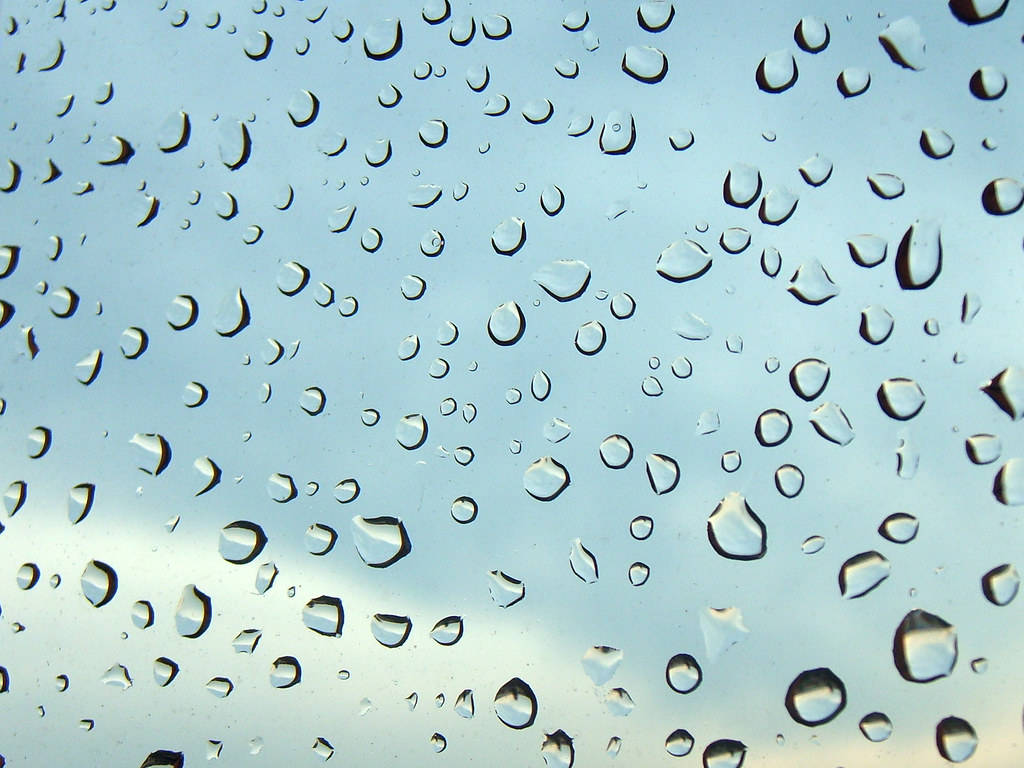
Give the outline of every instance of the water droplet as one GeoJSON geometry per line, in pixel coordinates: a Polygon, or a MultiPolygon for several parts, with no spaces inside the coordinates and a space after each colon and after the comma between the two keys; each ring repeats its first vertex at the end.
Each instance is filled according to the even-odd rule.
{"type": "Polygon", "coordinates": [[[472,690],[464,689],[456,699],[454,706],[454,711],[461,717],[468,719],[472,718],[475,713],[475,704],[472,690]]]}
{"type": "Polygon", "coordinates": [[[842,446],[849,444],[856,437],[848,418],[840,407],[832,402],[824,402],[812,411],[809,420],[819,435],[829,441],[842,446]]]}
{"type": "Polygon", "coordinates": [[[1006,462],[1000,469],[996,476],[993,486],[993,492],[997,499],[1005,505],[1024,505],[1024,459],[1014,458],[1006,462]]]}
{"type": "Polygon", "coordinates": [[[292,476],[279,473],[275,473],[268,478],[266,488],[269,496],[275,501],[279,503],[285,503],[294,499],[297,495],[297,491],[292,476]]]}
{"type": "Polygon", "coordinates": [[[636,130],[635,121],[632,113],[614,110],[609,113],[602,126],[599,137],[599,148],[603,153],[613,155],[627,154],[633,147],[636,139],[636,130]]]}
{"type": "Polygon", "coordinates": [[[841,72],[837,79],[837,86],[844,97],[848,98],[857,96],[862,94],[869,88],[871,81],[871,76],[868,70],[861,67],[848,67],[841,72]]]}
{"type": "Polygon", "coordinates": [[[16,576],[16,582],[18,587],[23,590],[28,590],[35,586],[38,581],[40,573],[38,567],[33,563],[24,563],[18,570],[16,576]]]}
{"type": "Polygon", "coordinates": [[[594,684],[600,686],[608,682],[615,674],[625,657],[621,650],[607,646],[593,646],[584,653],[581,661],[584,671],[594,684]]]}
{"type": "Polygon", "coordinates": [[[762,446],[769,447],[780,445],[788,438],[792,430],[792,422],[787,413],[778,409],[770,409],[761,413],[755,425],[755,437],[762,446]]]}
{"type": "Polygon", "coordinates": [[[893,653],[895,665],[904,679],[914,682],[928,682],[951,674],[957,659],[957,636],[955,627],[937,616],[916,608],[905,615],[896,630],[893,643],[893,653]]]}
{"type": "Polygon", "coordinates": [[[363,424],[368,427],[371,427],[377,424],[380,418],[380,414],[377,410],[370,408],[362,410],[360,418],[363,424]]]}
{"type": "Polygon", "coordinates": [[[589,320],[577,329],[575,342],[577,350],[585,355],[595,355],[603,349],[607,336],[603,326],[598,320],[589,320]]]}
{"type": "Polygon", "coordinates": [[[702,318],[691,312],[689,312],[677,319],[673,326],[673,330],[676,334],[685,339],[695,341],[700,341],[705,340],[711,336],[712,330],[711,326],[702,318]]]}
{"type": "Polygon", "coordinates": [[[111,667],[105,672],[101,678],[101,682],[105,685],[117,688],[123,691],[131,687],[133,683],[128,670],[124,665],[118,664],[111,667]]]}
{"type": "Polygon", "coordinates": [[[883,713],[879,712],[873,712],[864,716],[859,723],[859,727],[865,738],[872,742],[879,742],[884,741],[890,737],[893,731],[892,721],[883,713]]]}
{"type": "Polygon", "coordinates": [[[663,394],[663,388],[659,380],[653,376],[648,376],[643,379],[641,387],[644,394],[651,397],[656,397],[663,394]]]}
{"type": "Polygon", "coordinates": [[[883,411],[893,419],[902,420],[907,420],[917,415],[925,404],[925,395],[915,380],[904,378],[896,378],[884,380],[877,392],[877,399],[883,411]]]}
{"type": "MultiPolygon", "coordinates": [[[[205,685],[206,690],[217,698],[225,698],[230,695],[234,688],[234,684],[227,677],[213,677],[205,685]]],[[[260,749],[263,749],[261,744],[260,749]]]]}
{"type": "Polygon", "coordinates": [[[426,283],[421,277],[414,275],[407,275],[401,280],[400,289],[403,297],[408,300],[416,300],[423,296],[426,288],[426,283]]]}
{"type": "Polygon", "coordinates": [[[684,356],[680,356],[675,359],[671,366],[672,373],[678,378],[687,378],[691,375],[693,370],[691,362],[684,356]]]}
{"type": "Polygon", "coordinates": [[[570,547],[569,562],[574,574],[586,584],[595,583],[598,579],[598,563],[593,553],[584,546],[579,538],[575,538],[570,547]]]}
{"type": "Polygon", "coordinates": [[[499,607],[507,608],[521,601],[525,596],[525,584],[521,581],[510,576],[501,571],[490,571],[488,588],[491,598],[499,607]]]}
{"type": "Polygon", "coordinates": [[[739,469],[741,465],[741,456],[739,452],[734,450],[730,450],[722,454],[721,461],[721,466],[724,471],[732,473],[739,469]]]}
{"type": "Polygon", "coordinates": [[[356,550],[363,562],[372,567],[382,568],[390,566],[408,554],[412,547],[404,525],[399,519],[392,517],[382,517],[366,518],[356,515],[352,520],[351,527],[356,550]]]}
{"type": "Polygon", "coordinates": [[[675,131],[668,136],[669,143],[673,150],[680,151],[687,149],[692,146],[695,140],[694,134],[689,130],[681,129],[675,131]]]}
{"type": "Polygon", "coordinates": [[[235,564],[247,564],[259,556],[267,542],[267,538],[262,528],[253,522],[239,520],[231,523],[221,528],[218,551],[226,561],[235,564]]]}
{"type": "Polygon", "coordinates": [[[306,531],[304,537],[304,544],[307,551],[314,556],[322,556],[328,554],[333,548],[337,539],[337,532],[332,528],[323,524],[316,523],[309,526],[306,531]]]}
{"type": "Polygon", "coordinates": [[[653,531],[654,523],[653,519],[647,516],[640,516],[634,517],[630,524],[630,533],[633,538],[640,541],[648,539],[653,531]]]}
{"type": "Polygon", "coordinates": [[[762,184],[760,173],[756,167],[741,163],[732,166],[727,172],[723,187],[724,202],[736,207],[747,208],[756,200],[760,193],[762,184]]]}
{"type": "Polygon", "coordinates": [[[366,30],[363,37],[363,47],[365,55],[370,59],[378,61],[385,60],[396,54],[401,49],[403,36],[401,22],[396,18],[390,18],[371,24],[366,30]]]}
{"type": "Polygon", "coordinates": [[[699,277],[708,271],[712,263],[712,258],[700,244],[692,240],[685,239],[675,241],[660,252],[656,264],[656,270],[663,277],[674,282],[684,282],[699,277]]]}
{"type": "Polygon", "coordinates": [[[910,542],[916,537],[919,525],[918,519],[911,514],[899,512],[891,514],[883,520],[878,529],[879,534],[890,541],[901,544],[910,542]]]}
{"type": "Polygon", "coordinates": [[[618,737],[611,737],[606,746],[606,753],[609,757],[613,758],[617,757],[621,750],[622,743],[622,739],[618,737]]]}
{"type": "Polygon", "coordinates": [[[695,690],[700,684],[702,680],[702,671],[700,665],[691,654],[676,654],[669,659],[666,668],[666,682],[673,691],[682,694],[688,694],[695,690]]]}
{"type": "Polygon", "coordinates": [[[702,758],[704,768],[741,768],[744,761],[747,749],[746,745],[739,741],[730,739],[720,739],[711,743],[705,748],[702,758]]]}
{"type": "Polygon", "coordinates": [[[562,729],[552,733],[546,734],[541,747],[541,755],[545,762],[546,768],[572,768],[575,757],[573,741],[562,729]]]}
{"type": "Polygon", "coordinates": [[[877,38],[894,63],[898,64],[906,68],[919,71],[925,68],[924,62],[925,54],[925,41],[919,25],[912,17],[904,17],[890,23],[877,38]]]}
{"type": "Polygon", "coordinates": [[[629,715],[635,707],[635,704],[629,693],[621,687],[610,689],[605,696],[605,703],[607,708],[612,715],[620,717],[625,717],[629,715]]]}
{"type": "Polygon", "coordinates": [[[963,762],[970,758],[976,750],[979,741],[975,731],[969,722],[961,718],[953,716],[948,716],[939,722],[936,727],[936,745],[941,756],[948,761],[956,763],[963,762]]]}
{"type": "Polygon", "coordinates": [[[657,83],[663,80],[668,71],[668,59],[665,53],[659,49],[652,46],[631,46],[626,49],[621,61],[621,70],[640,82],[651,84],[657,83]]]}
{"type": "Polygon", "coordinates": [[[761,59],[756,72],[756,80],[759,88],[763,91],[770,93],[779,93],[788,89],[797,81],[798,72],[794,56],[787,48],[769,53],[761,59]]]}
{"type": "Polygon", "coordinates": [[[508,346],[517,342],[522,336],[525,330],[526,322],[521,309],[515,301],[510,301],[499,305],[491,314],[487,323],[488,334],[493,342],[502,346],[508,346]]]}
{"type": "Polygon", "coordinates": [[[209,628],[212,618],[212,605],[210,597],[198,589],[195,584],[189,584],[183,590],[175,612],[175,627],[180,636],[190,638],[198,638],[209,628]]]}
{"type": "Polygon", "coordinates": [[[540,501],[551,501],[561,494],[570,483],[570,476],[565,466],[548,455],[532,462],[525,471],[523,477],[524,488],[530,496],[540,501]]]}
{"type": "Polygon", "coordinates": [[[548,294],[559,301],[568,301],[576,298],[583,294],[589,284],[591,276],[591,269],[585,262],[574,259],[564,259],[551,262],[532,274],[532,280],[542,287],[548,294]]]}
{"type": "Polygon", "coordinates": [[[680,472],[678,464],[673,458],[663,454],[652,453],[646,457],[646,466],[647,476],[652,490],[658,495],[666,494],[672,491],[678,484],[680,477],[680,472]]]}
{"type": "Polygon", "coordinates": [[[839,574],[839,585],[841,596],[848,598],[858,598],[870,592],[889,576],[891,572],[891,564],[887,558],[875,551],[867,551],[854,556],[845,561],[841,567],[839,574]]]}
{"type": "Polygon", "coordinates": [[[112,600],[117,590],[118,584],[118,576],[112,567],[101,561],[91,560],[84,569],[80,580],[82,592],[88,601],[95,607],[102,607],[112,600]]]}
{"type": "Polygon", "coordinates": [[[830,31],[825,21],[818,17],[812,16],[804,16],[798,23],[794,31],[794,38],[800,48],[809,53],[818,53],[826,48],[830,39],[830,31]]]}
{"type": "Polygon", "coordinates": [[[427,422],[421,414],[410,414],[401,418],[396,426],[395,435],[396,440],[404,449],[413,450],[422,446],[427,437],[428,431],[427,422]]]}
{"type": "Polygon", "coordinates": [[[831,176],[833,169],[833,162],[828,158],[816,153],[803,162],[799,167],[799,171],[805,182],[810,185],[816,187],[823,185],[831,176]]]}
{"type": "Polygon", "coordinates": [[[741,494],[733,491],[721,500],[707,521],[707,532],[710,543],[718,554],[729,559],[744,560],[752,560],[762,558],[766,552],[767,533],[763,521],[755,514],[741,494]]]}
{"type": "Polygon", "coordinates": [[[876,173],[868,176],[867,179],[869,185],[874,193],[881,198],[887,200],[894,199],[901,196],[905,190],[904,182],[897,175],[890,173],[876,173]]]}
{"type": "Polygon", "coordinates": [[[759,209],[759,218],[764,223],[777,226],[785,222],[793,215],[799,199],[797,195],[785,187],[773,187],[767,191],[762,199],[759,209]]]}
{"type": "Polygon", "coordinates": [[[1005,92],[1007,88],[1007,79],[1003,72],[992,66],[982,66],[972,74],[969,84],[971,93],[977,98],[983,100],[992,100],[999,99],[1005,92]]]}
{"type": "Polygon", "coordinates": [[[309,600],[305,605],[302,612],[302,622],[309,629],[321,635],[331,637],[341,636],[344,623],[344,614],[342,602],[338,597],[324,595],[309,600]]]}
{"type": "Polygon", "coordinates": [[[814,554],[820,551],[825,545],[825,538],[819,535],[815,535],[807,538],[801,545],[801,549],[804,554],[814,554]]]}
{"type": "Polygon", "coordinates": [[[494,705],[496,714],[499,720],[508,727],[515,729],[525,729],[534,723],[538,709],[537,699],[531,687],[518,677],[511,679],[499,688],[494,697],[494,705]]]}
{"type": "Polygon", "coordinates": [[[1010,603],[1016,596],[1019,590],[1021,579],[1017,570],[1012,564],[1003,564],[985,573],[981,581],[983,593],[992,604],[999,606],[1004,606],[1010,603]]]}
{"type": "Polygon", "coordinates": [[[405,616],[378,613],[371,618],[371,632],[374,638],[383,646],[393,648],[401,646],[407,639],[412,627],[412,621],[405,616]]]}
{"type": "Polygon", "coordinates": [[[814,306],[823,304],[838,295],[839,289],[821,263],[816,259],[812,259],[798,266],[791,279],[787,290],[801,302],[814,306]]]}
{"type": "Polygon", "coordinates": [[[983,190],[981,199],[983,207],[990,215],[1005,215],[1015,213],[1024,205],[1024,186],[1014,179],[1003,177],[990,181],[983,190]]]}
{"type": "Polygon", "coordinates": [[[790,685],[785,698],[786,708],[795,721],[806,726],[815,726],[824,724],[835,718],[843,709],[846,703],[846,689],[842,681],[828,668],[818,668],[801,672],[790,685]]]}

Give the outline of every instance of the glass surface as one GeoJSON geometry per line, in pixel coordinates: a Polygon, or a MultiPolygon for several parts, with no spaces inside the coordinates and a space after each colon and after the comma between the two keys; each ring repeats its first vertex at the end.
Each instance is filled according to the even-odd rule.
{"type": "Polygon", "coordinates": [[[1015,1],[694,3],[250,2],[57,1],[3,3],[0,81],[0,567],[0,764],[19,765],[349,765],[725,766],[1019,764],[1022,760],[1021,566],[1024,447],[1022,100],[1024,4],[1015,1]]]}

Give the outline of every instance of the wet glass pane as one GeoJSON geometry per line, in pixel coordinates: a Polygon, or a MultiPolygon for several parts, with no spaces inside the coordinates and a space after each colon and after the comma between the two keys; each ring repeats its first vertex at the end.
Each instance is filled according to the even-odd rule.
{"type": "Polygon", "coordinates": [[[1023,748],[1020,577],[1024,496],[1022,246],[1022,3],[1000,0],[886,4],[680,3],[266,2],[53,0],[3,4],[0,76],[0,571],[2,764],[233,765],[494,765],[591,766],[1017,765],[1023,748]]]}

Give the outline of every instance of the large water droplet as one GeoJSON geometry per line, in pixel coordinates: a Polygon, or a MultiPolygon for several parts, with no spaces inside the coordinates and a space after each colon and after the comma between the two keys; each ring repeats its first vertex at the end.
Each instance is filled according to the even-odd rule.
{"type": "Polygon", "coordinates": [[[1016,596],[1020,588],[1021,578],[1016,568],[1011,564],[1003,564],[992,569],[983,575],[981,582],[982,590],[986,598],[993,604],[999,606],[1004,606],[1010,603],[1016,596]]]}
{"type": "Polygon", "coordinates": [[[625,657],[621,650],[607,646],[594,646],[586,650],[581,660],[584,671],[594,684],[600,686],[608,682],[615,674],[625,657]]]}
{"type": "Polygon", "coordinates": [[[413,450],[422,446],[426,439],[428,432],[427,422],[421,414],[410,414],[401,418],[396,426],[395,437],[399,445],[408,450],[413,450]]]}
{"type": "Polygon", "coordinates": [[[839,571],[839,585],[841,596],[848,598],[856,598],[865,595],[874,589],[891,574],[891,562],[877,551],[867,551],[854,556],[845,561],[839,571]]]}
{"type": "Polygon", "coordinates": [[[377,517],[368,519],[361,516],[357,516],[352,519],[351,527],[356,550],[363,562],[372,567],[382,568],[390,566],[411,552],[412,547],[403,523],[395,517],[377,517]]]}
{"type": "Polygon", "coordinates": [[[390,614],[377,613],[371,618],[371,632],[374,638],[383,646],[393,648],[401,646],[407,639],[412,627],[412,623],[409,617],[390,614]]]}
{"type": "Polygon", "coordinates": [[[1024,185],[1012,178],[1002,177],[990,181],[985,187],[982,193],[982,203],[986,212],[995,215],[1008,215],[1020,210],[1024,202],[1024,185]]]}
{"type": "Polygon", "coordinates": [[[680,478],[680,472],[678,464],[673,458],[663,454],[648,454],[646,461],[646,471],[651,488],[655,494],[661,495],[669,493],[677,486],[680,478]]]}
{"type": "Polygon", "coordinates": [[[832,280],[828,273],[817,259],[812,259],[798,266],[789,281],[789,292],[805,304],[816,306],[836,297],[839,293],[839,287],[832,280]]]}
{"type": "Polygon", "coordinates": [[[666,737],[665,744],[666,753],[674,757],[682,757],[687,755],[692,751],[694,744],[694,738],[689,732],[683,729],[676,729],[666,737]]]}
{"type": "Polygon", "coordinates": [[[752,560],[762,558],[766,552],[767,533],[764,523],[752,510],[742,495],[737,492],[731,492],[721,500],[707,521],[707,531],[709,540],[716,552],[726,558],[740,560],[752,560]]]}
{"type": "Polygon", "coordinates": [[[936,727],[936,745],[941,756],[947,760],[954,763],[964,762],[972,756],[976,750],[979,741],[976,732],[969,722],[961,718],[953,716],[948,716],[939,722],[936,727]]]}
{"type": "Polygon", "coordinates": [[[859,727],[864,736],[870,741],[875,742],[879,742],[884,741],[890,737],[893,731],[892,721],[883,713],[879,712],[874,712],[866,715],[859,721],[859,727]]]}
{"type": "Polygon", "coordinates": [[[663,277],[674,282],[682,282],[694,279],[701,276],[711,268],[712,258],[700,244],[692,240],[685,239],[675,241],[660,252],[656,264],[656,270],[663,277]]]}
{"type": "Polygon", "coordinates": [[[760,193],[762,184],[760,173],[757,168],[746,164],[739,163],[732,166],[727,172],[723,186],[723,195],[726,202],[733,206],[744,208],[748,207],[756,200],[760,193]]]}
{"type": "Polygon", "coordinates": [[[705,749],[702,756],[703,768],[741,768],[745,758],[747,749],[746,745],[737,740],[729,739],[719,739],[709,744],[705,749]]]}
{"type": "Polygon", "coordinates": [[[846,705],[846,692],[844,683],[828,668],[818,668],[801,672],[790,685],[785,698],[786,707],[794,721],[806,726],[815,726],[824,724],[835,718],[846,705]]]}
{"type": "Polygon", "coordinates": [[[581,296],[586,289],[590,281],[591,273],[590,267],[584,262],[576,259],[563,259],[551,262],[532,274],[532,279],[554,298],[560,301],[568,301],[581,296]]]}
{"type": "Polygon", "coordinates": [[[556,498],[570,483],[570,476],[565,466],[548,455],[532,462],[525,471],[523,477],[523,487],[534,498],[541,501],[550,501],[556,498]]]}
{"type": "Polygon", "coordinates": [[[262,528],[257,524],[247,521],[236,521],[224,526],[221,530],[218,550],[223,558],[230,563],[239,564],[247,564],[259,556],[267,542],[267,538],[262,528]]]}
{"type": "Polygon", "coordinates": [[[688,694],[695,690],[700,684],[702,680],[702,670],[695,658],[689,654],[676,654],[669,659],[666,668],[666,681],[672,690],[681,694],[688,694]]]}
{"type": "Polygon", "coordinates": [[[526,588],[523,582],[508,575],[501,571],[490,571],[488,587],[491,598],[499,607],[506,608],[519,602],[525,597],[526,588]]]}
{"type": "Polygon", "coordinates": [[[880,525],[878,531],[881,536],[895,543],[908,543],[916,537],[920,523],[917,518],[907,513],[897,512],[886,517],[880,525]]]}
{"type": "Polygon", "coordinates": [[[939,275],[942,265],[942,243],[939,223],[934,220],[918,220],[905,232],[898,249],[895,263],[898,282],[903,289],[910,290],[924,289],[930,286],[939,275]]]}
{"type": "Polygon", "coordinates": [[[494,705],[496,714],[499,720],[508,727],[515,729],[523,729],[532,725],[536,719],[538,708],[537,699],[531,687],[518,677],[511,679],[499,688],[494,697],[494,705]]]}
{"type": "Polygon", "coordinates": [[[797,81],[798,71],[795,59],[791,51],[787,49],[782,49],[770,53],[761,59],[756,72],[756,80],[759,88],[763,91],[770,93],[779,93],[788,89],[797,81]]]}
{"type": "Polygon", "coordinates": [[[189,584],[183,590],[175,612],[175,626],[179,635],[189,638],[198,638],[209,628],[212,618],[212,602],[208,595],[199,590],[195,584],[189,584]]]}
{"type": "Polygon", "coordinates": [[[883,47],[894,62],[906,68],[918,71],[924,69],[925,47],[925,41],[919,25],[912,17],[904,17],[888,24],[878,38],[883,47]]]}
{"type": "Polygon", "coordinates": [[[830,39],[830,31],[825,21],[818,17],[812,16],[804,16],[798,23],[794,31],[794,38],[801,49],[810,53],[818,53],[826,48],[830,39]]]}
{"type": "Polygon", "coordinates": [[[491,235],[491,243],[493,248],[497,253],[508,256],[514,255],[524,244],[526,240],[526,229],[524,220],[518,217],[508,217],[497,224],[491,235]]]}
{"type": "Polygon", "coordinates": [[[364,52],[368,58],[379,61],[388,59],[399,51],[402,45],[403,37],[401,22],[396,18],[389,18],[372,24],[367,28],[363,38],[363,46],[364,52]]]}
{"type": "Polygon", "coordinates": [[[916,608],[905,615],[896,630],[893,643],[894,663],[903,678],[909,681],[922,683],[931,681],[951,674],[957,659],[957,635],[955,627],[937,616],[916,608]]]}
{"type": "Polygon", "coordinates": [[[1005,505],[1012,506],[1024,505],[1024,458],[1012,458],[1001,467],[996,476],[993,485],[993,492],[997,499],[1005,505]]]}
{"type": "Polygon", "coordinates": [[[302,611],[302,621],[305,626],[318,634],[330,637],[341,636],[344,623],[344,614],[342,602],[338,597],[322,595],[307,602],[302,611]]]}
{"type": "Polygon", "coordinates": [[[760,414],[755,425],[755,437],[762,446],[769,447],[780,445],[788,438],[792,430],[792,423],[790,417],[783,411],[779,409],[769,409],[760,414]]]}
{"type": "Polygon", "coordinates": [[[631,46],[626,49],[621,61],[621,70],[640,82],[651,84],[657,83],[663,80],[668,71],[668,59],[665,53],[659,49],[652,46],[631,46]]]}
{"type": "Polygon", "coordinates": [[[487,324],[487,330],[492,342],[502,346],[508,346],[517,342],[522,336],[525,330],[526,322],[521,309],[515,301],[510,301],[499,305],[490,315],[487,324]]]}
{"type": "Polygon", "coordinates": [[[848,418],[839,405],[832,402],[825,402],[818,406],[811,414],[809,420],[819,435],[828,440],[841,446],[849,444],[854,439],[855,434],[848,418]]]}
{"type": "Polygon", "coordinates": [[[111,601],[116,593],[118,585],[118,576],[112,567],[101,561],[91,560],[83,571],[80,582],[83,594],[94,607],[102,607],[111,601]]]}
{"type": "Polygon", "coordinates": [[[545,762],[546,768],[572,768],[575,756],[573,741],[562,729],[552,733],[546,734],[541,747],[541,755],[545,762]]]}

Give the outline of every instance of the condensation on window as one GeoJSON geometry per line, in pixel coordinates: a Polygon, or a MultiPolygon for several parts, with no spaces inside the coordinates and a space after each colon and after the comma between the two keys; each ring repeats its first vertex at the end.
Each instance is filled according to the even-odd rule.
{"type": "Polygon", "coordinates": [[[1022,87],[1024,4],[1007,0],[865,3],[495,2],[21,0],[3,5],[0,80],[0,681],[0,765],[320,765],[698,766],[1017,765],[1022,761],[1021,563],[1024,454],[1022,87]]]}

